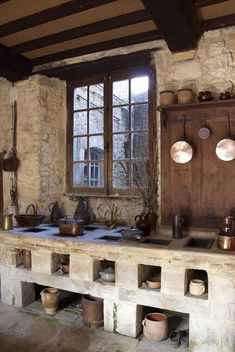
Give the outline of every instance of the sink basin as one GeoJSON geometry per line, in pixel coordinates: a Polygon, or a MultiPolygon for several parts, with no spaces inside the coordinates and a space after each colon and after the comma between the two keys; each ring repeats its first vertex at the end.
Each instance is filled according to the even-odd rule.
{"type": "Polygon", "coordinates": [[[214,241],[213,239],[203,238],[191,238],[182,246],[185,247],[195,248],[206,249],[210,249],[214,241]]]}
{"type": "Polygon", "coordinates": [[[99,229],[99,227],[93,226],[88,226],[90,225],[84,227],[84,229],[88,231],[93,231],[97,229],[99,229]]]}
{"type": "Polygon", "coordinates": [[[28,229],[22,230],[22,232],[31,232],[36,233],[46,231],[49,229],[34,228],[30,228],[28,229]]]}
{"type": "Polygon", "coordinates": [[[103,236],[96,239],[99,240],[113,241],[119,241],[121,240],[121,236],[115,236],[109,235],[111,236],[105,235],[107,236],[103,236]]]}
{"type": "Polygon", "coordinates": [[[173,240],[159,239],[147,239],[141,242],[144,243],[156,245],[163,245],[168,246],[172,241],[173,240]]]}

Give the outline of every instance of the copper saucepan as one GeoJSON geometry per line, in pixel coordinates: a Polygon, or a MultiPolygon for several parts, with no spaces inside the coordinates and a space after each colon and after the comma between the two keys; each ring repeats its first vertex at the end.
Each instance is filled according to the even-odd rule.
{"type": "Polygon", "coordinates": [[[186,122],[184,117],[184,138],[174,143],[171,148],[170,153],[171,157],[176,163],[183,164],[188,162],[191,161],[194,153],[195,148],[192,143],[188,142],[186,136],[186,122]]]}
{"type": "Polygon", "coordinates": [[[231,138],[230,125],[230,117],[228,111],[226,114],[228,122],[228,137],[225,138],[219,141],[216,146],[216,154],[219,159],[225,161],[230,161],[234,159],[235,157],[235,143],[234,139],[231,138]]]}

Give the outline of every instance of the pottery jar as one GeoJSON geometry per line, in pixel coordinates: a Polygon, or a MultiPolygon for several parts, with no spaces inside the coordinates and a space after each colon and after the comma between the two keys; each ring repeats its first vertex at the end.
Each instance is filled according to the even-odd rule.
{"type": "Polygon", "coordinates": [[[175,100],[174,91],[172,90],[165,90],[160,92],[160,105],[169,105],[174,104],[175,100]]]}
{"type": "Polygon", "coordinates": [[[142,322],[143,328],[143,333],[145,337],[149,339],[158,341],[165,340],[168,336],[168,319],[166,315],[161,313],[150,313],[145,316],[145,318],[142,322]]]}
{"type": "Polygon", "coordinates": [[[192,279],[190,282],[189,288],[189,292],[193,295],[198,296],[202,295],[205,291],[205,284],[203,280],[196,279],[192,279]]]}
{"type": "Polygon", "coordinates": [[[184,89],[180,89],[177,91],[178,103],[181,104],[188,104],[192,102],[193,94],[192,89],[186,88],[182,88],[184,89]]]}
{"type": "Polygon", "coordinates": [[[115,280],[115,272],[113,268],[107,268],[109,269],[105,269],[101,272],[100,273],[101,278],[103,281],[110,282],[114,282],[115,280]]]}
{"type": "Polygon", "coordinates": [[[57,310],[59,301],[59,297],[60,293],[59,289],[50,287],[43,289],[40,294],[41,294],[41,297],[44,308],[46,312],[46,314],[50,315],[54,315],[57,310]]]}
{"type": "Polygon", "coordinates": [[[22,260],[24,268],[31,268],[31,251],[23,249],[21,252],[22,258],[22,260]]]}
{"type": "Polygon", "coordinates": [[[150,288],[155,289],[159,289],[161,286],[161,279],[158,277],[149,277],[146,281],[147,287],[150,288]]]}

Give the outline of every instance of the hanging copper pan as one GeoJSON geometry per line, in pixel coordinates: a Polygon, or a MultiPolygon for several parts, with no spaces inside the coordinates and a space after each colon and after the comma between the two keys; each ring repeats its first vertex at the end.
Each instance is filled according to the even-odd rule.
{"type": "Polygon", "coordinates": [[[234,159],[235,157],[235,141],[231,138],[230,125],[230,117],[229,113],[226,113],[228,124],[228,137],[225,138],[219,141],[216,146],[216,154],[219,159],[225,161],[230,161],[234,159]]]}
{"type": "Polygon", "coordinates": [[[194,153],[195,148],[194,147],[188,140],[187,142],[186,133],[186,122],[184,117],[184,138],[174,143],[171,148],[170,153],[171,157],[176,163],[183,164],[188,162],[191,161],[194,153]]]}

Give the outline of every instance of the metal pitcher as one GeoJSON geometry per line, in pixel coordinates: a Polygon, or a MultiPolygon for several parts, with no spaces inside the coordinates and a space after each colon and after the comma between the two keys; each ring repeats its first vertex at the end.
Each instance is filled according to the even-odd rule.
{"type": "Polygon", "coordinates": [[[173,217],[173,223],[172,227],[173,233],[173,238],[178,239],[182,238],[182,226],[184,222],[184,219],[182,215],[180,214],[175,214],[173,217]]]}

